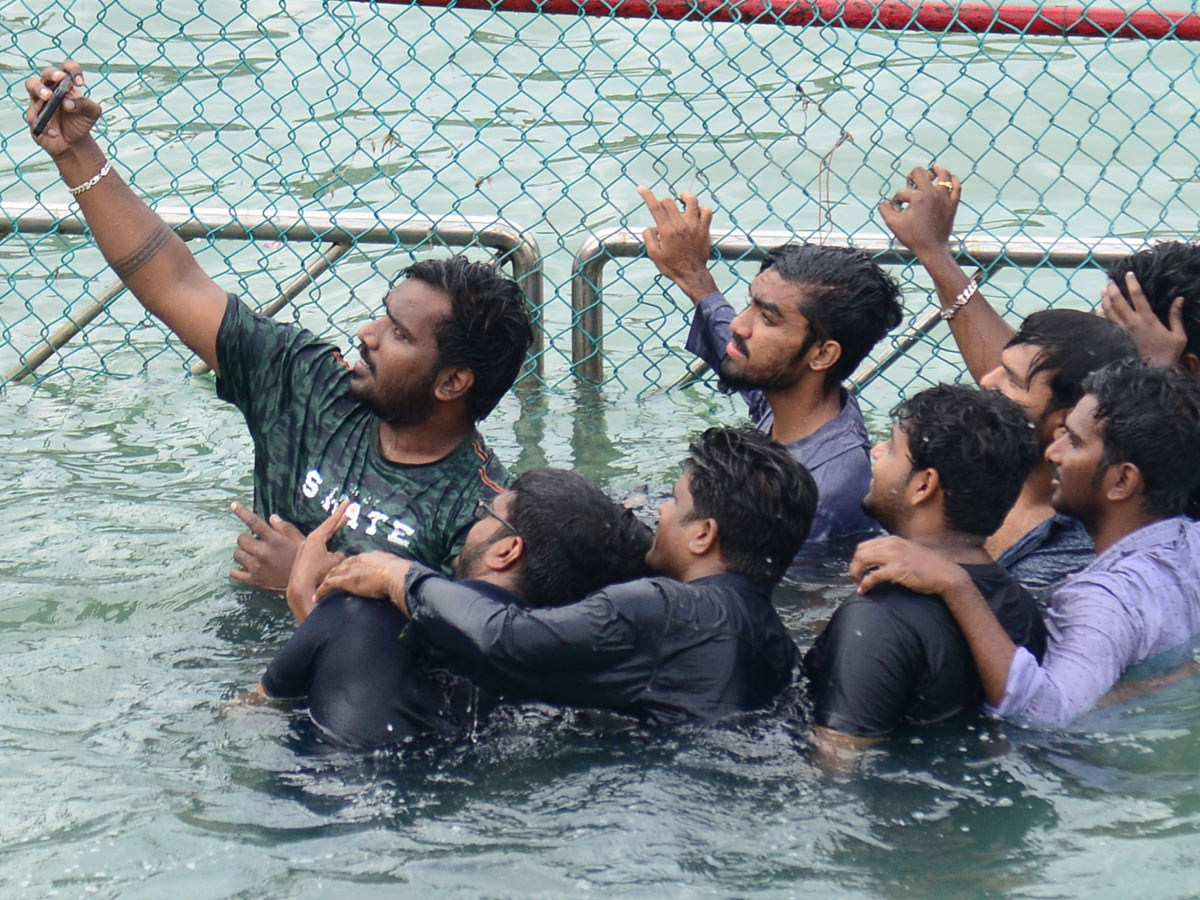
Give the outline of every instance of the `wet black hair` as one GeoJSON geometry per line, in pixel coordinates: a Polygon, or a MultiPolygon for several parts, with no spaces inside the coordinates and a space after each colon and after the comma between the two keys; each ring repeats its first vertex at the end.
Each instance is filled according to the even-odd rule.
{"type": "Polygon", "coordinates": [[[1014,337],[1008,342],[1007,347],[1026,345],[1037,347],[1038,353],[1029,372],[1029,381],[1042,372],[1048,373],[1051,397],[1046,413],[1074,406],[1083,394],[1083,384],[1088,375],[1114,362],[1137,361],[1140,357],[1136,346],[1129,334],[1118,325],[1099,316],[1079,310],[1047,309],[1033,313],[1026,318],[1014,337]]]}
{"type": "Polygon", "coordinates": [[[1137,467],[1144,482],[1143,508],[1149,514],[1166,517],[1182,514],[1200,479],[1200,387],[1194,379],[1174,368],[1151,367],[1137,363],[1111,366],[1094,373],[1085,383],[1085,392],[1097,399],[1096,419],[1103,441],[1103,467],[1130,461],[1137,467]]]}
{"type": "Polygon", "coordinates": [[[914,471],[933,468],[938,474],[944,498],[944,515],[947,526],[957,532],[987,537],[996,531],[1015,502],[1025,480],[1040,456],[1036,431],[1018,404],[997,392],[965,386],[940,384],[907,398],[892,410],[892,415],[907,438],[914,471]]]}
{"type": "Polygon", "coordinates": [[[1133,271],[1151,308],[1164,325],[1169,325],[1169,311],[1174,298],[1183,297],[1183,322],[1187,339],[1184,352],[1200,356],[1200,245],[1176,241],[1159,243],[1112,263],[1107,270],[1108,277],[1116,284],[1125,299],[1129,300],[1128,290],[1125,280],[1126,273],[1133,271]]]}
{"type": "Polygon", "coordinates": [[[651,529],[637,519],[633,512],[616,504],[594,482],[575,472],[557,468],[537,468],[525,472],[513,482],[508,519],[524,542],[523,561],[517,581],[517,592],[534,606],[547,607],[571,603],[604,586],[649,574],[644,560],[654,538],[651,529]]]}
{"type": "Polygon", "coordinates": [[[811,329],[800,352],[804,352],[817,340],[835,340],[841,347],[841,357],[828,371],[825,387],[830,392],[848,378],[876,344],[902,321],[901,291],[898,282],[884,271],[869,254],[857,249],[813,244],[789,244],[771,251],[759,271],[775,270],[785,281],[803,286],[805,294],[801,312],[809,321],[811,329]]]}
{"type": "Polygon", "coordinates": [[[720,556],[730,570],[773,587],[782,577],[808,535],[817,502],[817,487],[808,470],[781,446],[759,432],[746,428],[712,427],[690,446],[690,456],[685,467],[689,476],[693,506],[691,518],[711,518],[717,521],[720,556]]]}
{"type": "Polygon", "coordinates": [[[526,301],[518,285],[489,264],[472,261],[461,255],[447,259],[423,260],[407,268],[403,276],[416,279],[446,294],[451,301],[451,315],[440,324],[436,333],[438,349],[437,369],[461,366],[472,370],[475,380],[469,394],[469,406],[474,421],[485,419],[515,382],[534,337],[526,301]]]}

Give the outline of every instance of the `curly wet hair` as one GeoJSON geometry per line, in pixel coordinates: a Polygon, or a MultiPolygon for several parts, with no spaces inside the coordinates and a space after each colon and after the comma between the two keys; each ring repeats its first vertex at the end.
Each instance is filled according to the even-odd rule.
{"type": "Polygon", "coordinates": [[[693,504],[692,518],[714,518],[717,523],[721,558],[731,571],[738,572],[758,582],[773,585],[781,579],[809,533],[818,495],[816,484],[808,470],[782,447],[761,433],[747,428],[713,427],[690,445],[690,456],[686,464],[693,504]]]}
{"type": "Polygon", "coordinates": [[[471,369],[475,377],[469,396],[469,408],[474,421],[485,419],[515,382],[533,340],[533,333],[525,297],[516,282],[500,273],[490,264],[472,261],[461,255],[447,259],[423,260],[405,269],[403,275],[420,281],[446,294],[451,301],[451,315],[440,324],[437,331],[438,357],[436,368],[462,367],[471,369]]]}
{"type": "Polygon", "coordinates": [[[524,541],[523,562],[518,579],[518,593],[534,606],[547,607],[571,603],[602,587],[649,574],[644,560],[653,540],[653,532],[632,513],[611,500],[593,481],[573,471],[547,467],[528,470],[513,481],[509,521],[524,541]]]}
{"type": "Polygon", "coordinates": [[[1096,421],[1099,425],[1104,446],[1102,466],[1131,462],[1137,467],[1144,481],[1143,507],[1149,514],[1165,517],[1181,514],[1200,481],[1200,387],[1193,378],[1175,369],[1155,367],[1135,363],[1111,366],[1094,373],[1085,383],[1085,391],[1097,399],[1096,421]]]}
{"type": "Polygon", "coordinates": [[[938,474],[944,498],[944,511],[947,527],[962,533],[987,536],[995,532],[1015,502],[1023,484],[1040,455],[1035,428],[1018,405],[1000,393],[961,385],[939,384],[906,399],[892,409],[892,415],[907,437],[914,470],[934,469],[938,474]]]}

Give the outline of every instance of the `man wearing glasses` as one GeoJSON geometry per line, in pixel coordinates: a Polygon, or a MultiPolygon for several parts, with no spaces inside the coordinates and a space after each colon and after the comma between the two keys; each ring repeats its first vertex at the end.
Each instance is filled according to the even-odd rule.
{"type": "MultiPolygon", "coordinates": [[[[345,503],[302,544],[288,589],[288,601],[300,627],[267,669],[258,693],[272,699],[307,700],[311,719],[338,743],[365,746],[393,743],[421,733],[457,734],[484,717],[491,705],[494,681],[478,667],[449,660],[420,636],[397,606],[343,592],[333,593],[314,607],[314,592],[322,574],[341,557],[326,550],[327,541],[345,521],[345,503]]],[[[633,578],[645,572],[645,554],[651,543],[650,530],[583,476],[562,469],[542,468],[526,472],[492,502],[480,498],[474,507],[475,521],[453,569],[469,591],[502,605],[531,610],[574,601],[611,582],[633,578]]]]}
{"type": "MultiPolygon", "coordinates": [[[[522,517],[520,491],[502,494],[472,529],[460,558],[459,574],[472,580],[453,582],[420,565],[387,554],[373,553],[350,558],[332,570],[316,593],[343,597],[334,590],[393,601],[387,606],[413,618],[413,634],[481,673],[506,696],[626,712],[652,723],[715,719],[766,706],[791,681],[798,651],[771,602],[771,593],[808,534],[816,504],[816,486],[805,468],[769,437],[751,429],[711,428],[695,443],[671,497],[661,506],[657,533],[644,561],[659,575],[612,585],[560,606],[567,595],[554,580],[571,576],[561,564],[535,569],[532,554],[536,540],[522,517]],[[515,603],[498,590],[540,599],[533,603],[515,603]]],[[[580,565],[606,555],[604,542],[592,542],[570,565],[580,565]]],[[[545,525],[561,530],[571,520],[568,515],[545,525]]],[[[612,571],[606,582],[620,582],[620,573],[612,571]]]]}

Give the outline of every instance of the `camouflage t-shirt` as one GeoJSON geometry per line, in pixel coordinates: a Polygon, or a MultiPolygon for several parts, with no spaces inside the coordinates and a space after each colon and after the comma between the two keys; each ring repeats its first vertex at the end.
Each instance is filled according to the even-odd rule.
{"type": "Polygon", "coordinates": [[[217,382],[217,396],[236,405],[244,414],[255,446],[254,509],[263,518],[275,513],[308,534],[347,496],[349,521],[331,543],[331,549],[352,553],[382,549],[448,572],[450,560],[459,550],[472,523],[477,498],[493,498],[508,485],[508,474],[476,433],[444,458],[430,464],[408,465],[388,461],[381,452],[378,418],[349,394],[351,371],[336,348],[301,328],[257,315],[232,294],[216,340],[220,377],[217,382]]]}

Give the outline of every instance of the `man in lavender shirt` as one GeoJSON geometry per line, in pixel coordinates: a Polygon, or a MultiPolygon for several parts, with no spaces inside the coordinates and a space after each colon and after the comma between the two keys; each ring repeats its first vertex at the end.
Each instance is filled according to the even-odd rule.
{"type": "MultiPolygon", "coordinates": [[[[983,389],[998,390],[1021,405],[1033,425],[1043,450],[1050,445],[1071,408],[1079,401],[1086,376],[1113,362],[1139,359],[1136,345],[1120,326],[1080,310],[1046,309],[1031,313],[1015,331],[993,307],[958,264],[949,244],[962,185],[946,168],[935,165],[932,170],[916,169],[910,173],[905,187],[878,208],[883,220],[899,241],[912,251],[932,279],[945,320],[971,374],[983,389]]],[[[1044,459],[1030,473],[1018,499],[985,547],[995,560],[1041,601],[1066,577],[1080,570],[1094,558],[1091,538],[1079,520],[1055,511],[1051,502],[1051,465],[1044,459]]]]}
{"type": "Polygon", "coordinates": [[[807,467],[818,485],[819,501],[806,547],[851,548],[859,539],[879,531],[878,525],[860,508],[871,478],[870,443],[859,406],[842,384],[876,343],[902,320],[899,286],[866,253],[848,248],[795,244],[773,251],[750,286],[750,306],[736,314],[709,273],[711,210],[701,207],[693,193],[682,194],[683,210],[672,198],[657,199],[647,188],[638,189],[656,223],[644,232],[647,253],[661,271],[686,293],[697,307],[686,347],[718,371],[724,387],[740,389],[754,423],[807,467]]]}
{"type": "Polygon", "coordinates": [[[1062,433],[1045,452],[1053,467],[1053,504],[1086,524],[1098,557],[1054,591],[1046,618],[1049,637],[1042,664],[1008,638],[962,568],[914,544],[890,537],[861,544],[850,567],[861,593],[881,582],[893,582],[923,593],[940,595],[968,638],[991,710],[1003,716],[1017,716],[1041,723],[1063,723],[1092,706],[1109,691],[1131,666],[1163,654],[1186,647],[1200,632],[1200,524],[1181,515],[1189,495],[1200,480],[1200,385],[1178,370],[1122,363],[1094,373],[1085,384],[1085,394],[1067,417],[1062,433]]]}

